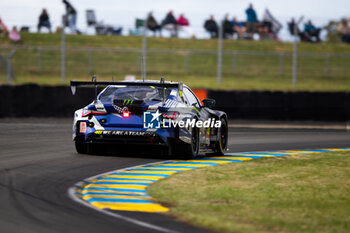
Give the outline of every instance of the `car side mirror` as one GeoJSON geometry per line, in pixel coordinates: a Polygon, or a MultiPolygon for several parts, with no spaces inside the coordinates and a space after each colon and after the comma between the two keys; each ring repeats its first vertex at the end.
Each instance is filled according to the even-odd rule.
{"type": "Polygon", "coordinates": [[[202,100],[204,107],[212,108],[215,107],[216,101],[213,99],[205,99],[203,100],[202,100]]]}

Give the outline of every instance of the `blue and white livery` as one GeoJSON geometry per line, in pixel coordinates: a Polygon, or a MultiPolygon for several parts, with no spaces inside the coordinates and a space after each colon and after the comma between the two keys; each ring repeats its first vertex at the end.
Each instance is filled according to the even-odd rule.
{"type": "Polygon", "coordinates": [[[225,152],[227,145],[227,117],[224,112],[212,110],[216,100],[206,99],[201,103],[189,87],[180,83],[156,81],[97,82],[95,77],[92,82],[71,81],[71,87],[74,95],[78,86],[94,86],[96,91],[98,86],[106,86],[88,106],[75,111],[72,136],[78,153],[84,154],[89,153],[99,153],[104,151],[109,143],[126,146],[157,146],[164,147],[167,155],[179,155],[186,158],[194,158],[200,153],[215,153],[221,155],[225,152]]]}

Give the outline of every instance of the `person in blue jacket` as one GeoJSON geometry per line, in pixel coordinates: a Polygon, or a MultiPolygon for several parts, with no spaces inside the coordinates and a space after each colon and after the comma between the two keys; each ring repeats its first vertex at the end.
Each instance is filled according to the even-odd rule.
{"type": "Polygon", "coordinates": [[[254,9],[252,4],[250,4],[248,9],[246,9],[246,13],[247,17],[246,27],[249,38],[253,38],[254,33],[258,32],[257,31],[258,25],[258,20],[256,12],[254,9]]]}
{"type": "Polygon", "coordinates": [[[320,38],[320,33],[321,29],[320,28],[316,28],[312,23],[310,19],[307,23],[308,24],[305,24],[304,28],[304,32],[310,39],[310,41],[312,41],[311,38],[314,37],[316,38],[316,42],[320,42],[321,41],[320,38]]]}

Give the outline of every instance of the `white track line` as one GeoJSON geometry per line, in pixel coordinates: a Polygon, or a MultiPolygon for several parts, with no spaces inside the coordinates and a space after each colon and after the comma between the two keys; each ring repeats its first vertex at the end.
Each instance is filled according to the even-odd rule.
{"type": "MultiPolygon", "coordinates": [[[[123,216],[119,214],[103,209],[98,208],[91,205],[79,198],[75,195],[75,189],[81,185],[83,181],[80,181],[73,186],[68,189],[68,196],[73,200],[85,206],[93,209],[99,212],[119,219],[147,228],[161,232],[172,233],[179,233],[176,231],[172,230],[159,226],[142,221],[128,217],[123,216]]],[[[156,162],[143,164],[125,168],[111,171],[103,173],[84,179],[84,181],[89,181],[108,174],[115,172],[125,171],[125,170],[134,168],[142,166],[151,165],[166,162],[173,161],[171,160],[164,160],[166,161],[162,161],[156,162]]]]}

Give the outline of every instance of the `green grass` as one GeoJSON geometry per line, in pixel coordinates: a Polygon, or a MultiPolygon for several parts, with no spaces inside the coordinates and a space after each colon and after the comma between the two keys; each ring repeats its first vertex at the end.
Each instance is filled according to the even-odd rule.
{"type": "MultiPolygon", "coordinates": [[[[142,38],[135,36],[97,36],[75,35],[67,35],[67,40],[66,45],[69,47],[90,47],[113,48],[142,48],[142,38]]],[[[162,38],[156,38],[150,37],[147,44],[149,48],[162,48],[185,49],[198,49],[217,50],[217,40],[197,39],[198,40],[190,39],[162,38]]],[[[224,40],[224,49],[228,50],[261,51],[276,51],[291,52],[293,49],[293,44],[284,42],[264,41],[229,40],[224,40]]],[[[59,46],[61,41],[61,34],[48,34],[26,33],[22,33],[22,43],[19,45],[42,46],[59,46]]],[[[350,46],[339,43],[325,43],[319,44],[301,43],[299,47],[299,52],[315,52],[326,53],[330,52],[341,53],[350,53],[350,46]]],[[[6,38],[0,36],[0,45],[15,45],[6,38]]]]}
{"type": "Polygon", "coordinates": [[[220,232],[254,233],[258,232],[333,233],[343,233],[350,232],[350,152],[334,152],[321,154],[293,156],[253,160],[248,162],[227,164],[180,173],[151,185],[149,191],[150,195],[171,208],[169,214],[183,221],[220,232]]]}
{"type": "MultiPolygon", "coordinates": [[[[184,52],[176,51],[168,52],[150,51],[147,56],[147,70],[148,78],[158,80],[163,75],[167,80],[182,81],[194,88],[203,88],[237,90],[281,90],[338,91],[350,91],[350,57],[340,57],[332,56],[329,61],[329,70],[325,69],[326,56],[299,56],[298,87],[292,87],[292,59],[291,55],[286,55],[280,60],[280,55],[253,55],[241,54],[237,55],[227,54],[223,55],[223,83],[219,86],[217,82],[217,56],[215,51],[217,47],[217,40],[204,40],[161,38],[148,38],[148,48],[155,49],[212,50],[214,53],[192,53],[188,55],[184,52]]],[[[134,75],[140,79],[140,53],[115,51],[111,49],[130,48],[140,49],[142,45],[142,38],[133,36],[128,37],[67,35],[67,55],[66,78],[65,85],[70,79],[81,80],[89,80],[92,74],[96,74],[100,80],[122,80],[127,75],[134,75]],[[106,50],[92,51],[91,56],[91,65],[89,69],[89,51],[85,49],[77,51],[70,49],[74,47],[88,48],[112,48],[106,50]]],[[[23,41],[21,45],[30,46],[49,46],[57,47],[57,50],[42,50],[39,63],[39,52],[35,49],[17,49],[12,61],[13,69],[17,79],[13,84],[34,83],[52,85],[62,84],[60,77],[61,73],[60,52],[59,48],[61,40],[60,34],[33,34],[23,33],[23,41]]],[[[264,41],[224,40],[224,51],[258,51],[291,52],[293,48],[291,43],[264,41]]],[[[330,53],[350,53],[350,45],[324,43],[320,44],[300,43],[299,52],[330,53]]],[[[7,83],[7,77],[4,69],[0,69],[0,84],[7,83]]],[[[0,45],[14,45],[5,38],[0,37],[0,45]]],[[[0,54],[6,57],[11,49],[0,48],[0,54]]]]}

